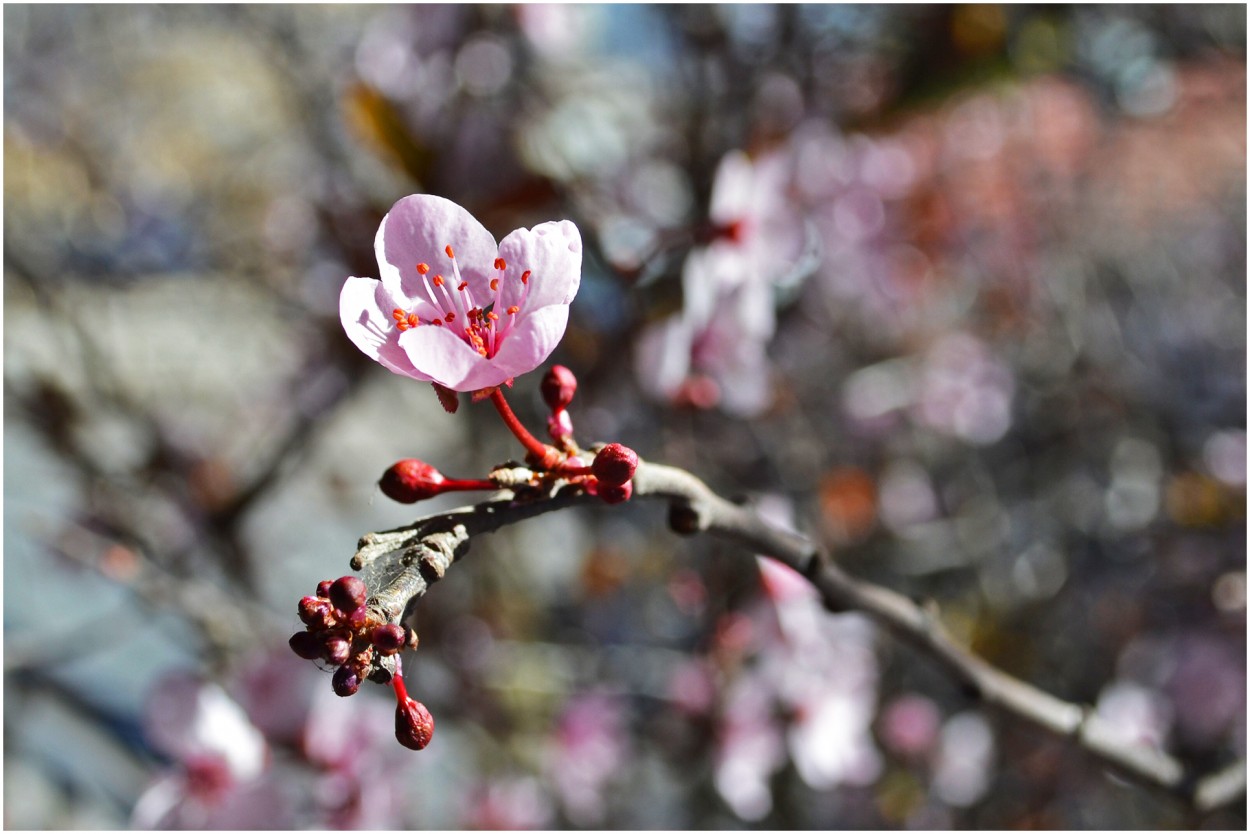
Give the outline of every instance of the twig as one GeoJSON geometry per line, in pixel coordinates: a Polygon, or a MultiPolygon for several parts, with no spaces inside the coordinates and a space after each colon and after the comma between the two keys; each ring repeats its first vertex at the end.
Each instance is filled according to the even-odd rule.
{"type": "MultiPolygon", "coordinates": [[[[1246,767],[1244,759],[1203,777],[1161,749],[1122,742],[1106,721],[1082,705],[1067,702],[1003,672],[956,643],[934,615],[899,593],[847,575],[807,538],[771,526],[752,510],[724,500],[688,471],[641,461],[634,477],[633,499],[661,499],[670,502],[670,527],[682,534],[706,533],[771,556],[805,575],[821,593],[825,607],[834,612],[858,610],[931,656],[990,706],[1065,738],[1120,775],[1174,795],[1204,814],[1230,804],[1245,795],[1246,767]]],[[[425,517],[396,530],[369,534],[362,538],[353,565],[378,592],[368,602],[387,621],[398,621],[411,613],[421,595],[465,552],[474,536],[556,510],[599,501],[577,490],[521,502],[506,496],[425,517]]]]}

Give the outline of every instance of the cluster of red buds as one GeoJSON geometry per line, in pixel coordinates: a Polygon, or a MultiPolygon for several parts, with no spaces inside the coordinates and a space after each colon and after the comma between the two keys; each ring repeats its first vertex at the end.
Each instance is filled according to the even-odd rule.
{"type": "MultiPolygon", "coordinates": [[[[452,491],[512,489],[522,501],[526,492],[541,492],[570,484],[612,505],[629,500],[633,492],[633,478],[640,460],[634,451],[618,443],[605,444],[592,454],[580,450],[573,438],[573,426],[567,410],[578,386],[570,369],[558,365],[551,368],[541,382],[541,394],[549,408],[548,433],[557,446],[544,444],[528,432],[508,406],[501,387],[475,393],[474,401],[490,398],[508,427],[526,449],[529,468],[507,465],[493,470],[487,479],[450,479],[428,464],[415,459],[401,460],[385,470],[379,482],[380,491],[394,500],[408,504],[452,491]]],[[[319,583],[315,595],[301,598],[297,612],[307,628],[289,638],[290,647],[298,656],[334,666],[332,689],[343,698],[355,694],[366,677],[380,683],[391,682],[396,696],[396,738],[405,746],[419,750],[427,746],[433,735],[433,718],[423,704],[409,697],[402,676],[398,653],[406,647],[416,648],[416,634],[398,624],[383,622],[369,612],[366,583],[351,575],[319,583]]],[[[454,391],[434,385],[446,410],[455,412],[458,402],[454,391]]]]}
{"type": "Polygon", "coordinates": [[[416,459],[405,459],[394,464],[384,472],[378,484],[384,494],[401,503],[414,503],[446,492],[472,490],[493,490],[502,488],[537,487],[557,481],[578,485],[611,505],[629,500],[633,493],[632,479],[639,462],[636,452],[622,444],[612,443],[599,448],[592,459],[578,448],[572,437],[572,422],[567,410],[577,389],[577,380],[567,367],[556,365],[545,374],[541,384],[541,393],[550,410],[548,429],[551,438],[560,445],[559,449],[540,443],[521,426],[498,392],[491,394],[505,422],[528,450],[528,459],[536,471],[503,468],[492,472],[489,479],[455,479],[446,477],[431,465],[416,459]],[[527,474],[518,480],[517,471],[527,474]]]}
{"type": "Polygon", "coordinates": [[[402,745],[419,750],[429,744],[433,731],[433,719],[423,705],[408,696],[400,670],[399,658],[395,657],[393,675],[379,665],[380,658],[395,656],[405,648],[417,648],[416,633],[399,624],[379,622],[370,616],[367,606],[368,591],[364,581],[349,575],[333,581],[325,580],[318,584],[315,595],[302,597],[297,612],[306,629],[292,635],[288,643],[295,653],[305,659],[324,662],[336,668],[332,680],[332,688],[338,696],[347,697],[356,693],[365,678],[390,678],[397,698],[396,737],[402,745]]]}

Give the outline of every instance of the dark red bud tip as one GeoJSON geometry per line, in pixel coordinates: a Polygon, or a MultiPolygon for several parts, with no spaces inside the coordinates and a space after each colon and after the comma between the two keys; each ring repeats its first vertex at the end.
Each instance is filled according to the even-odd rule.
{"type": "Polygon", "coordinates": [[[324,598],[329,598],[329,590],[332,584],[332,580],[326,579],[317,584],[316,596],[324,598]]]}
{"type": "Polygon", "coordinates": [[[329,590],[329,599],[334,606],[344,612],[350,614],[363,606],[367,600],[368,592],[365,583],[357,577],[349,575],[340,578],[333,583],[329,590]]]}
{"type": "Polygon", "coordinates": [[[597,494],[605,503],[612,504],[622,503],[629,500],[632,495],[633,487],[632,482],[628,482],[622,485],[606,485],[601,483],[598,487],[597,494]]]}
{"type": "Polygon", "coordinates": [[[384,494],[400,503],[412,503],[438,495],[443,491],[442,485],[445,480],[444,476],[433,467],[419,460],[413,459],[405,459],[396,463],[386,470],[379,481],[379,487],[384,494]]]}
{"type": "Polygon", "coordinates": [[[638,465],[638,456],[633,450],[618,443],[612,443],[604,447],[597,453],[592,465],[593,474],[604,486],[622,486],[631,480],[638,465]]]}
{"type": "Polygon", "coordinates": [[[434,722],[432,716],[423,704],[409,697],[397,704],[395,727],[396,737],[400,744],[414,750],[421,750],[429,744],[434,731],[434,722]]]}
{"type": "Polygon", "coordinates": [[[332,689],[339,697],[347,697],[356,693],[360,685],[360,679],[356,672],[349,666],[341,666],[334,674],[332,678],[332,689]]]}
{"type": "Polygon", "coordinates": [[[375,628],[372,634],[372,641],[380,654],[387,656],[397,653],[407,644],[408,637],[405,629],[400,625],[391,623],[375,628]]]}
{"type": "Polygon", "coordinates": [[[577,388],[577,381],[571,370],[561,365],[555,365],[546,372],[540,384],[541,393],[545,402],[553,412],[564,409],[571,403],[577,388]]]}
{"type": "Polygon", "coordinates": [[[312,633],[306,631],[293,634],[289,640],[290,647],[299,657],[309,660],[314,660],[321,657],[322,649],[321,641],[312,633]]]}

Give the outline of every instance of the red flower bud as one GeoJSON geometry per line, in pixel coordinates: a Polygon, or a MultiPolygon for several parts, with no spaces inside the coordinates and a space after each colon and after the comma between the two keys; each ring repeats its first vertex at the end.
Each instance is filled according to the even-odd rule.
{"type": "Polygon", "coordinates": [[[348,575],[340,578],[333,583],[329,590],[329,597],[334,606],[349,615],[365,604],[368,594],[367,587],[364,582],[355,576],[348,575]]]}
{"type": "Polygon", "coordinates": [[[622,503],[628,500],[632,496],[633,486],[631,481],[619,486],[600,484],[597,490],[597,494],[605,503],[612,504],[622,503]]]}
{"type": "Polygon", "coordinates": [[[338,665],[346,663],[351,658],[351,640],[343,633],[335,632],[328,635],[323,643],[321,657],[333,664],[338,665]]]}
{"type": "Polygon", "coordinates": [[[331,605],[328,600],[318,597],[306,596],[300,599],[298,607],[298,615],[303,623],[317,629],[329,628],[333,621],[331,610],[331,605]]]}
{"type": "Polygon", "coordinates": [[[383,656],[393,655],[401,650],[407,644],[407,637],[406,630],[400,625],[391,623],[377,627],[373,630],[372,637],[373,644],[383,656]]]}
{"type": "Polygon", "coordinates": [[[611,443],[602,448],[596,455],[591,467],[594,475],[601,483],[607,486],[622,486],[631,480],[638,465],[638,456],[633,450],[618,443],[611,443]]]}
{"type": "Polygon", "coordinates": [[[555,365],[550,368],[543,377],[540,386],[541,393],[545,402],[552,411],[556,412],[564,409],[571,403],[577,388],[577,381],[570,369],[561,365],[555,365]]]}
{"type": "Polygon", "coordinates": [[[547,423],[549,436],[558,443],[571,436],[573,432],[573,428],[571,420],[567,411],[559,410],[548,417],[547,423]]]}
{"type": "Polygon", "coordinates": [[[414,750],[420,750],[427,746],[431,739],[434,731],[434,722],[432,716],[423,704],[409,697],[397,703],[395,719],[395,735],[400,744],[414,750]]]}
{"type": "Polygon", "coordinates": [[[332,687],[334,692],[341,697],[347,697],[356,693],[360,685],[360,678],[350,666],[345,665],[337,669],[332,678],[332,687]]]}
{"type": "Polygon", "coordinates": [[[384,494],[400,503],[411,503],[438,495],[443,491],[444,476],[433,467],[419,460],[413,459],[405,459],[396,463],[386,470],[379,481],[379,487],[384,494]]]}
{"type": "Polygon", "coordinates": [[[317,586],[316,596],[324,598],[329,598],[329,590],[332,584],[332,580],[322,580],[317,586]]]}
{"type": "Polygon", "coordinates": [[[289,640],[290,647],[299,657],[309,660],[315,660],[321,657],[322,649],[322,643],[313,633],[305,631],[293,634],[289,640]]]}

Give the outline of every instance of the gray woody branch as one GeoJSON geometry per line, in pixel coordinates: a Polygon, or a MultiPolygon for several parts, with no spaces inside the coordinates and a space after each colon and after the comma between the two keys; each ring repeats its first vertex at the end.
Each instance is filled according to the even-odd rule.
{"type": "MultiPolygon", "coordinates": [[[[949,673],[989,705],[1067,739],[1122,776],[1179,797],[1201,813],[1233,803],[1245,794],[1246,764],[1243,759],[1218,772],[1200,777],[1177,759],[1157,748],[1126,743],[1114,734],[1107,722],[1085,706],[1067,702],[1002,672],[955,642],[933,613],[894,591],[850,577],[807,538],[773,527],[749,508],[738,506],[716,495],[699,479],[679,468],[641,462],[634,476],[633,499],[666,499],[670,506],[670,527],[682,534],[707,533],[777,559],[806,576],[819,591],[826,608],[835,612],[859,610],[941,663],[949,673]]],[[[351,564],[377,592],[368,603],[386,621],[397,622],[411,613],[421,595],[467,550],[473,536],[559,509],[600,502],[577,489],[570,488],[520,503],[506,496],[428,516],[404,527],[363,536],[351,564]]]]}

